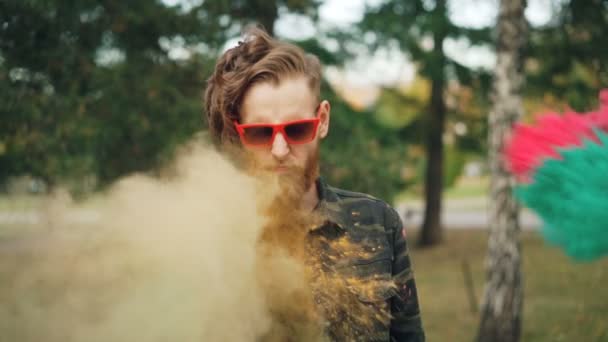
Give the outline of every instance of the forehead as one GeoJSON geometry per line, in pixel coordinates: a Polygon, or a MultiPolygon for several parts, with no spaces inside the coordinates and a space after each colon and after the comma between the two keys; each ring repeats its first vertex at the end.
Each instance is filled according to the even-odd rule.
{"type": "Polygon", "coordinates": [[[241,123],[275,123],[313,117],[316,106],[316,98],[313,93],[306,78],[302,76],[283,79],[278,84],[270,81],[262,82],[252,85],[245,94],[241,108],[241,123]]]}

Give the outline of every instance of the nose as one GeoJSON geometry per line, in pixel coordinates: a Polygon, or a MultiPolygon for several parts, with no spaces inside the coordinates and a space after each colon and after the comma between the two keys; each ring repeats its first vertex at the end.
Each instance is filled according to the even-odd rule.
{"type": "Polygon", "coordinates": [[[284,158],[288,155],[289,151],[289,145],[286,141],[282,134],[283,133],[277,133],[272,144],[271,154],[276,158],[280,160],[284,158]]]}

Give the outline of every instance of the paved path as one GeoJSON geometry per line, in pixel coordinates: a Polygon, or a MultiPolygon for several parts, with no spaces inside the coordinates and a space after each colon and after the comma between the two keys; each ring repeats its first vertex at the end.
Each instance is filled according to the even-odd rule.
{"type": "MultiPolygon", "coordinates": [[[[488,219],[487,210],[487,200],[484,198],[468,198],[470,199],[448,200],[445,201],[442,213],[442,225],[448,229],[483,229],[487,228],[488,219]]],[[[418,228],[422,222],[424,211],[424,204],[420,201],[408,201],[397,204],[395,207],[399,213],[406,227],[414,227],[418,228]]],[[[520,219],[522,225],[522,229],[529,230],[539,229],[541,223],[540,219],[533,213],[524,209],[521,213],[520,219]]]]}
{"type": "MultiPolygon", "coordinates": [[[[453,201],[449,200],[445,202],[444,209],[442,215],[442,224],[448,229],[485,229],[487,226],[487,220],[486,201],[482,198],[453,201]]],[[[10,211],[0,212],[0,225],[11,225],[38,226],[46,223],[45,216],[41,212],[33,210],[27,211],[10,211]]],[[[424,203],[417,201],[410,201],[397,204],[396,208],[403,220],[406,227],[419,227],[422,222],[424,210],[424,203]]],[[[70,210],[64,218],[68,223],[92,223],[99,219],[99,213],[91,209],[86,210],[70,210]]],[[[524,209],[521,216],[522,229],[537,229],[540,225],[540,221],[534,214],[524,209]]]]}

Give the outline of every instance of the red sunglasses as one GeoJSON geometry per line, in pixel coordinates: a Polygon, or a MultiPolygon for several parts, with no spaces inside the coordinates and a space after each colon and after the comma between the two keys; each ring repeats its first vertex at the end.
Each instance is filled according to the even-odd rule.
{"type": "Polygon", "coordinates": [[[315,138],[320,120],[318,116],[314,118],[292,121],[276,124],[239,124],[235,119],[234,123],[241,140],[244,145],[253,146],[267,146],[272,145],[277,133],[281,133],[288,144],[302,144],[310,142],[315,138]]]}

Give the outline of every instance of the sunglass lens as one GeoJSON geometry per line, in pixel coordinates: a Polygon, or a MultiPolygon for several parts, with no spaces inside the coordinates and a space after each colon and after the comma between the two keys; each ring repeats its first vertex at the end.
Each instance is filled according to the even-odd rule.
{"type": "Polygon", "coordinates": [[[287,136],[292,142],[301,143],[307,142],[313,139],[315,131],[314,130],[315,127],[314,122],[306,122],[302,123],[298,123],[290,124],[285,126],[285,132],[287,136]]]}
{"type": "Polygon", "coordinates": [[[268,144],[271,141],[273,133],[273,127],[249,127],[244,129],[244,133],[243,136],[247,144],[258,145],[268,144]]]}

